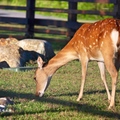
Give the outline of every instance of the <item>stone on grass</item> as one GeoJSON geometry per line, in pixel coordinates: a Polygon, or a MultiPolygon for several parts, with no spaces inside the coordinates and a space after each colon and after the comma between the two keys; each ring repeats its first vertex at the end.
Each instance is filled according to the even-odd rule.
{"type": "Polygon", "coordinates": [[[49,59],[51,59],[55,54],[52,48],[51,44],[44,40],[32,39],[24,39],[19,41],[15,38],[6,38],[8,39],[1,38],[0,41],[0,68],[17,67],[22,67],[26,65],[26,61],[27,62],[31,61],[29,60],[36,61],[39,55],[45,62],[49,61],[49,59]]]}
{"type": "Polygon", "coordinates": [[[43,55],[44,56],[43,60],[46,61],[47,61],[52,58],[55,54],[52,47],[50,43],[44,40],[34,39],[25,39],[21,40],[16,43],[17,45],[25,50],[30,51],[34,51],[38,53],[39,54],[43,55]]]}

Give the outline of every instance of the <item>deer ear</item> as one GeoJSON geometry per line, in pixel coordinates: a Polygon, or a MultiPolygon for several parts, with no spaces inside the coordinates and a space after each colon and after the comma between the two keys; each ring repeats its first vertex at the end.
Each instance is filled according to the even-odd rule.
{"type": "Polygon", "coordinates": [[[44,63],[41,57],[38,57],[37,62],[39,68],[42,69],[43,63],[44,63]]]}

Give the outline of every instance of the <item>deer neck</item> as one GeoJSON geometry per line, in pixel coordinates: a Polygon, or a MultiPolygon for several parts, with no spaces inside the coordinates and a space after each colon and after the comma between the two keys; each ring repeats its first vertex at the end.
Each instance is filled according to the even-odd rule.
{"type": "Polygon", "coordinates": [[[45,72],[48,76],[52,76],[56,71],[57,70],[64,65],[73,60],[78,59],[78,56],[76,52],[73,47],[69,44],[63,48],[60,52],[57,53],[59,54],[57,54],[49,61],[47,65],[43,68],[45,72]]]}
{"type": "Polygon", "coordinates": [[[87,54],[86,49],[84,45],[85,40],[83,39],[85,38],[81,38],[81,35],[83,35],[85,31],[91,24],[86,24],[82,27],[85,29],[78,29],[78,30],[75,34],[74,36],[64,48],[49,61],[47,65],[43,68],[46,73],[48,76],[52,76],[56,71],[58,69],[62,66],[71,61],[76,59],[80,59],[81,55],[83,55],[87,54]]]}

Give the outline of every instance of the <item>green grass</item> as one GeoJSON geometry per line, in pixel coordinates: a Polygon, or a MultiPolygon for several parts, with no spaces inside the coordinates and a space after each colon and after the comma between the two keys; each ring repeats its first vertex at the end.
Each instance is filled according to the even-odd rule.
{"type": "MultiPolygon", "coordinates": [[[[7,96],[11,98],[14,98],[15,103],[14,105],[15,113],[11,114],[1,114],[0,120],[5,120],[15,119],[20,120],[36,120],[34,119],[43,120],[96,120],[119,120],[120,114],[120,101],[119,97],[120,89],[120,85],[119,81],[117,85],[116,100],[116,111],[111,111],[107,110],[108,104],[106,92],[103,84],[100,78],[99,71],[96,63],[94,62],[89,63],[86,82],[83,99],[79,102],[76,101],[79,92],[81,76],[81,67],[78,61],[72,61],[58,70],[53,77],[50,85],[42,98],[35,97],[34,92],[35,94],[35,83],[33,79],[35,70],[23,72],[16,72],[10,71],[0,70],[0,97],[7,96]]],[[[107,79],[110,90],[111,88],[111,79],[107,73],[107,79]]]]}

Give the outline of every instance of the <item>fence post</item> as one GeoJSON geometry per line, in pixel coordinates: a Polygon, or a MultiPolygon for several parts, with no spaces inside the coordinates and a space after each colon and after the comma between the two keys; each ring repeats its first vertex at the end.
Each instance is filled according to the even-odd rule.
{"type": "Polygon", "coordinates": [[[117,12],[115,18],[116,18],[120,19],[120,0],[116,0],[117,9],[116,12],[117,12]]]}
{"type": "Polygon", "coordinates": [[[34,36],[34,24],[35,10],[35,0],[26,0],[27,4],[26,2],[27,6],[26,9],[27,7],[26,14],[26,22],[27,20],[26,25],[26,30],[25,37],[28,38],[33,38],[34,36]]]}
{"type": "MultiPolygon", "coordinates": [[[[77,14],[69,13],[68,14],[68,22],[77,22],[77,14]]],[[[70,2],[72,1],[68,2],[69,6],[69,10],[73,11],[71,10],[77,10],[77,2],[70,2]]],[[[68,33],[70,37],[71,38],[73,34],[70,33],[75,33],[76,30],[75,30],[71,28],[69,28],[68,31],[68,33]]]]}

